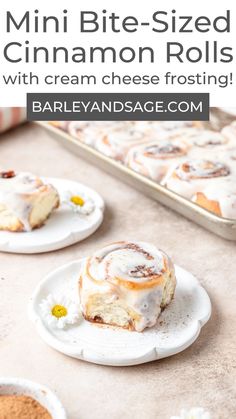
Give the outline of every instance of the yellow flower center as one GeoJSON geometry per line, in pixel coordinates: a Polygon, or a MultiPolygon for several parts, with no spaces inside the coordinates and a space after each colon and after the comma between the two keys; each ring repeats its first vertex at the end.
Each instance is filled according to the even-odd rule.
{"type": "Polygon", "coordinates": [[[61,305],[55,305],[52,309],[51,311],[52,315],[56,317],[56,318],[60,318],[65,316],[67,315],[67,311],[66,307],[65,307],[61,305]]]}
{"type": "Polygon", "coordinates": [[[81,197],[77,195],[76,196],[72,196],[70,199],[70,201],[74,204],[78,206],[81,206],[82,207],[85,203],[84,199],[81,197]]]}

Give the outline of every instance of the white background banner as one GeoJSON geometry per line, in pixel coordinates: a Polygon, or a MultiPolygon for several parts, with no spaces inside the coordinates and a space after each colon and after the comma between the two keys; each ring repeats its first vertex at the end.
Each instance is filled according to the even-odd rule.
{"type": "Polygon", "coordinates": [[[10,1],[0,5],[0,106],[26,106],[26,92],[189,92],[210,92],[210,106],[236,106],[235,69],[236,19],[236,1],[227,0],[223,2],[178,0],[152,1],[143,2],[131,1],[109,1],[105,0],[67,1],[60,0],[51,2],[45,0],[37,1],[28,0],[10,1]]]}

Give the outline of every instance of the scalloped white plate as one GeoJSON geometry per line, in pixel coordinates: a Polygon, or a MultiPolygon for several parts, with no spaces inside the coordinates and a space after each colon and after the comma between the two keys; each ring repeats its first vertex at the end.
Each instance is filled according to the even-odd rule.
{"type": "Polygon", "coordinates": [[[16,233],[12,232],[0,231],[0,251],[16,253],[25,253],[29,254],[47,252],[60,249],[69,246],[82,240],[94,233],[103,221],[104,201],[98,193],[82,184],[71,180],[52,178],[44,178],[43,180],[55,186],[58,191],[60,196],[63,196],[67,191],[71,191],[75,194],[84,193],[94,200],[95,204],[95,210],[89,215],[80,215],[75,213],[68,207],[63,204],[55,211],[51,215],[43,226],[30,232],[20,232],[16,233]]]}
{"type": "Polygon", "coordinates": [[[78,281],[82,260],[78,260],[67,264],[50,273],[37,287],[30,302],[29,309],[30,318],[35,324],[38,332],[41,337],[48,345],[65,354],[72,357],[103,365],[126,366],[140,364],[173,355],[185,349],[193,343],[197,338],[203,325],[207,322],[211,314],[211,304],[207,293],[200,285],[195,277],[180,267],[176,266],[177,285],[175,297],[172,303],[164,310],[159,319],[157,325],[140,333],[134,332],[112,327],[93,324],[81,318],[77,325],[69,326],[63,330],[55,329],[46,325],[43,318],[42,319],[39,303],[50,294],[58,296],[65,295],[79,304],[78,287],[78,281]]]}
{"type": "Polygon", "coordinates": [[[46,387],[34,382],[20,378],[4,377],[0,377],[0,395],[23,395],[31,397],[38,401],[42,406],[46,408],[51,415],[53,419],[67,419],[66,413],[61,403],[54,393],[46,387]]]}

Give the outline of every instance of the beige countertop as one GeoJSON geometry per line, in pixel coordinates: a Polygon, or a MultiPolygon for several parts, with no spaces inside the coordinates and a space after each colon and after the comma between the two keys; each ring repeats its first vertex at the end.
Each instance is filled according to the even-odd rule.
{"type": "Polygon", "coordinates": [[[69,419],[167,419],[184,407],[203,406],[211,411],[214,419],[232,419],[236,417],[236,260],[235,256],[236,244],[217,237],[155,202],[68,152],[51,139],[40,127],[29,125],[17,129],[0,137],[0,167],[31,171],[41,175],[63,177],[80,181],[96,189],[104,197],[106,204],[105,218],[103,224],[95,234],[83,242],[62,250],[46,254],[36,255],[17,255],[0,253],[0,376],[17,376],[31,379],[46,385],[56,392],[67,410],[69,419]],[[27,316],[27,307],[29,299],[34,289],[43,276],[60,265],[89,254],[98,247],[111,241],[120,239],[143,240],[152,242],[167,252],[176,263],[195,274],[209,293],[213,306],[212,318],[203,329],[200,336],[192,346],[178,355],[159,361],[133,367],[108,367],[91,364],[67,357],[47,346],[39,337],[27,316]]]}

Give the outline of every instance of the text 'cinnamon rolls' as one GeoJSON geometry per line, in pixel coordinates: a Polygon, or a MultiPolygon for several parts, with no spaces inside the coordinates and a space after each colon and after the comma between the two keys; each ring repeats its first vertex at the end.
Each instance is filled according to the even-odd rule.
{"type": "Polygon", "coordinates": [[[79,283],[79,288],[81,307],[84,318],[92,322],[96,322],[120,327],[141,332],[147,327],[155,325],[158,317],[163,309],[170,303],[174,295],[176,283],[175,273],[173,265],[169,257],[162,251],[158,249],[153,245],[143,242],[128,242],[124,241],[111,244],[99,250],[85,260],[81,273],[79,283]]]}

